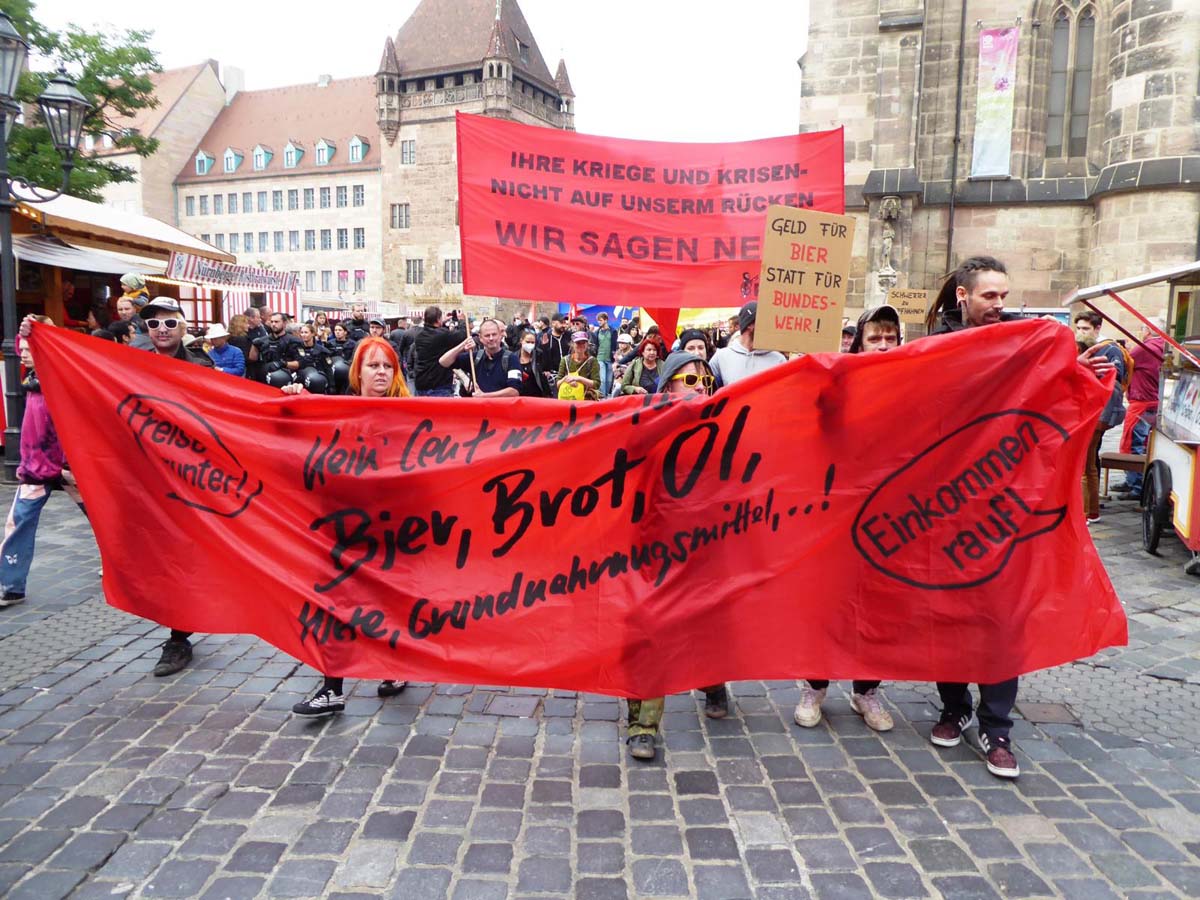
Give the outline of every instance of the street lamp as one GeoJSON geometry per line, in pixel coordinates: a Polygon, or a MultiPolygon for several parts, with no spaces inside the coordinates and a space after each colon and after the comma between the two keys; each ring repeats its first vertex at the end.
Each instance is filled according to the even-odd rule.
{"type": "Polygon", "coordinates": [[[20,458],[19,444],[22,409],[19,359],[15,351],[15,337],[18,326],[16,303],[16,269],[12,238],[12,215],[19,202],[42,203],[58,197],[67,189],[85,118],[91,106],[61,67],[37,101],[55,147],[63,158],[63,178],[61,188],[46,194],[24,179],[11,177],[8,171],[7,141],[12,127],[21,110],[15,99],[16,89],[28,55],[28,44],[15,28],[9,16],[0,11],[0,111],[3,139],[0,143],[0,291],[2,303],[4,337],[1,347],[4,357],[6,426],[4,467],[7,481],[14,481],[20,458]],[[20,187],[20,193],[14,193],[14,186],[20,187]]]}

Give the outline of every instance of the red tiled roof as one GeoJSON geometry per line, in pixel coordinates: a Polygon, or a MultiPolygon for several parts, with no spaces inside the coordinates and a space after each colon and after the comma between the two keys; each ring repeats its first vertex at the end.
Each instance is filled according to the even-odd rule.
{"type": "Polygon", "coordinates": [[[323,88],[314,83],[266,90],[240,92],[218,117],[197,148],[211,155],[215,161],[207,176],[195,174],[194,153],[176,178],[176,183],[204,183],[244,177],[275,177],[282,174],[349,171],[371,168],[380,164],[380,139],[376,118],[375,77],[368,76],[333,81],[323,88]],[[227,146],[242,150],[246,156],[235,174],[223,172],[222,158],[227,146]],[[336,144],[335,155],[328,166],[316,166],[315,145],[323,138],[336,144]],[[349,163],[349,142],[356,135],[366,138],[368,146],[361,163],[349,163]],[[264,171],[253,171],[252,155],[254,148],[261,145],[275,153],[264,171]],[[296,167],[284,169],[284,149],[290,140],[305,151],[296,167]]]}
{"type": "MultiPolygon", "coordinates": [[[[497,0],[423,0],[400,29],[395,42],[396,57],[403,75],[430,73],[476,66],[487,56],[496,18],[497,0]]],[[[538,82],[548,90],[554,90],[554,80],[516,0],[500,0],[500,33],[507,56],[513,62],[515,70],[538,82]],[[519,51],[518,41],[527,48],[524,59],[519,51]]]]}
{"type": "MultiPolygon", "coordinates": [[[[212,59],[191,66],[149,74],[154,87],[153,92],[158,102],[157,106],[140,109],[130,116],[114,116],[109,121],[109,130],[118,134],[126,129],[134,129],[144,137],[153,137],[154,133],[181,98],[206,68],[211,68],[216,74],[218,63],[212,59]]],[[[126,153],[131,152],[126,148],[107,148],[97,145],[93,153],[98,156],[126,153]]]]}

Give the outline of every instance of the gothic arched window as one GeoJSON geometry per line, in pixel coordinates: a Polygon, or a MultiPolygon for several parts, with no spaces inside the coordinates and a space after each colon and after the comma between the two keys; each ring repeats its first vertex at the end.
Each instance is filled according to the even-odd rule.
{"type": "Polygon", "coordinates": [[[1078,13],[1062,5],[1054,15],[1051,42],[1051,66],[1046,127],[1046,158],[1086,156],[1093,74],[1095,41],[1095,10],[1089,5],[1078,13]]]}

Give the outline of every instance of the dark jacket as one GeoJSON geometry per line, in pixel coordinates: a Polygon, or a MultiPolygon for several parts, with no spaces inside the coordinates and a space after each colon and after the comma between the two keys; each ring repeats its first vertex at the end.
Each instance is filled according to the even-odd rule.
{"type": "Polygon", "coordinates": [[[174,358],[197,365],[208,368],[215,368],[212,361],[205,353],[192,351],[180,344],[177,349],[174,358]]]}
{"type": "MultiPolygon", "coordinates": [[[[930,332],[930,336],[955,332],[963,330],[967,327],[962,319],[962,307],[956,307],[942,313],[934,329],[930,332]]],[[[1016,321],[1021,319],[1021,315],[1005,312],[1001,312],[1000,322],[1016,321]]]]}
{"type": "Polygon", "coordinates": [[[454,383],[452,369],[441,366],[439,359],[447,351],[466,340],[467,335],[464,329],[452,331],[442,327],[424,326],[416,336],[414,344],[415,365],[414,372],[415,388],[420,391],[426,391],[449,387],[454,383]]]}

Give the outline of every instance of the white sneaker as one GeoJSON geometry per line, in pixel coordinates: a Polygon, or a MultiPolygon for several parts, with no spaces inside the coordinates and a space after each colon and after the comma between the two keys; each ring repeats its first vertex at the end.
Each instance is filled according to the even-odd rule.
{"type": "Polygon", "coordinates": [[[892,716],[883,706],[881,698],[876,689],[870,689],[865,694],[851,693],[851,707],[857,713],[863,716],[865,723],[872,729],[879,732],[884,732],[892,730],[894,723],[892,716]]]}
{"type": "Polygon", "coordinates": [[[827,689],[815,689],[806,684],[802,687],[801,698],[794,711],[794,720],[798,725],[808,728],[814,727],[820,723],[822,716],[821,705],[826,697],[827,689]]]}

